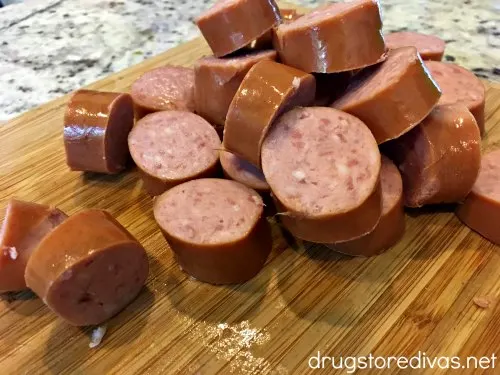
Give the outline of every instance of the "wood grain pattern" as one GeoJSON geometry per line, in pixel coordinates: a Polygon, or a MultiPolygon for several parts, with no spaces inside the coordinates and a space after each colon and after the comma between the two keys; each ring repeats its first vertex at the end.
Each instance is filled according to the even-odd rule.
{"type": "MultiPolygon", "coordinates": [[[[258,277],[242,286],[215,287],[191,280],[178,269],[153,219],[151,199],[144,193],[135,170],[114,178],[70,172],[65,165],[62,138],[62,118],[67,96],[27,113],[0,127],[0,209],[10,197],[56,205],[70,215],[86,207],[106,208],[144,244],[150,256],[151,274],[146,288],[132,305],[110,321],[104,343],[96,349],[88,349],[90,330],[70,327],[56,318],[41,301],[26,293],[4,296],[0,304],[0,373],[5,374],[283,374],[309,374],[308,359],[319,351],[330,356],[368,355],[411,356],[422,350],[430,356],[489,356],[500,353],[500,250],[462,225],[449,210],[411,210],[407,217],[407,233],[400,244],[385,254],[371,259],[352,258],[336,254],[321,246],[294,241],[283,234],[277,225],[273,226],[275,247],[266,267],[258,277]],[[472,302],[475,296],[489,296],[493,302],[488,309],[480,309],[472,302]]],[[[203,41],[196,40],[89,86],[94,89],[124,92],[143,71],[168,63],[189,66],[209,50],[203,41]]],[[[483,143],[486,149],[500,148],[500,85],[487,83],[487,135],[483,143]]],[[[346,373],[330,369],[314,373],[346,373]]],[[[483,371],[462,370],[466,375],[483,371]]],[[[434,375],[435,370],[419,371],[434,375]]],[[[393,368],[382,373],[397,373],[393,368]]],[[[493,374],[497,369],[483,372],[493,374]]]]}

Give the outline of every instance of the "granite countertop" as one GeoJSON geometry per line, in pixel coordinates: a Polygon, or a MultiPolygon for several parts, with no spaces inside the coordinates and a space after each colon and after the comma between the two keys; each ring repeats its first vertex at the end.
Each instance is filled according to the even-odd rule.
{"type": "MultiPolygon", "coordinates": [[[[140,62],[199,35],[192,19],[211,4],[212,0],[194,0],[188,1],[168,0],[29,0],[21,4],[15,4],[0,9],[0,117],[0,121],[9,119],[29,109],[118,71],[140,62]]],[[[438,35],[447,41],[446,60],[455,62],[473,70],[478,76],[492,80],[500,80],[500,0],[382,0],[385,31],[414,30],[438,35]]],[[[292,2],[307,6],[314,6],[325,2],[310,0],[296,0],[292,2]]]]}

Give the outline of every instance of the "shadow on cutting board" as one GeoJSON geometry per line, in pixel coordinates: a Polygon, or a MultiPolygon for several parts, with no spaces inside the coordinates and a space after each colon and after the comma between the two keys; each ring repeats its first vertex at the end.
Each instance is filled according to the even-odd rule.
{"type": "MultiPolygon", "coordinates": [[[[73,373],[83,371],[79,366],[92,356],[97,355],[99,352],[88,347],[94,327],[76,327],[70,326],[59,318],[54,325],[47,341],[46,349],[44,359],[45,364],[50,370],[52,374],[73,373]]],[[[114,317],[105,323],[107,330],[102,345],[103,353],[108,352],[112,352],[123,345],[127,346],[138,339],[146,326],[153,304],[154,306],[155,296],[146,286],[134,301],[114,317]]]]}

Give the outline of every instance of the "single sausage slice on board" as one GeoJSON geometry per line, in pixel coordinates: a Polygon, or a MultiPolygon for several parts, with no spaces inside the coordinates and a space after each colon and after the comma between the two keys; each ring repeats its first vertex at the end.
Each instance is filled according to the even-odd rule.
{"type": "Polygon", "coordinates": [[[355,76],[346,93],[333,103],[332,107],[349,113],[359,118],[369,127],[379,144],[399,137],[420,123],[430,112],[437,103],[441,94],[439,89],[429,75],[415,47],[405,47],[388,51],[387,60],[376,67],[369,68],[355,76]]]}
{"type": "Polygon", "coordinates": [[[194,112],[195,108],[194,88],[195,84],[194,69],[178,66],[166,66],[157,68],[145,73],[131,85],[131,95],[134,101],[135,113],[135,118],[138,120],[150,113],[168,110],[174,110],[194,112]]]}
{"type": "Polygon", "coordinates": [[[91,209],[81,212],[70,217],[44,238],[34,251],[28,262],[25,275],[26,283],[44,302],[54,312],[69,323],[76,326],[97,325],[112,317],[128,305],[139,293],[147,279],[149,267],[146,252],[139,242],[108,213],[104,211],[91,209]]]}
{"type": "Polygon", "coordinates": [[[83,90],[79,90],[73,95],[68,104],[64,119],[64,140],[67,163],[71,170],[112,174],[119,173],[125,169],[130,158],[127,143],[127,137],[134,124],[133,101],[129,94],[83,90]]]}
{"type": "Polygon", "coordinates": [[[183,270],[200,281],[213,284],[232,284],[246,282],[257,274],[263,267],[272,247],[271,227],[263,215],[263,202],[258,193],[235,181],[216,179],[199,179],[182,184],[168,191],[154,201],[154,216],[168,243],[175,254],[178,263],[183,270]]]}
{"type": "Polygon", "coordinates": [[[470,192],[479,172],[481,159],[480,136],[476,121],[466,106],[456,105],[449,106],[437,106],[421,124],[400,138],[384,145],[382,149],[397,165],[403,176],[404,186],[405,205],[409,207],[419,207],[430,204],[449,203],[461,202],[470,192]]]}
{"type": "Polygon", "coordinates": [[[251,67],[260,61],[265,60],[276,60],[278,54],[273,50],[254,52],[238,56],[223,58],[205,57],[197,61],[194,68],[195,74],[195,93],[196,113],[201,116],[214,125],[223,128],[229,107],[241,83],[251,67]]]}
{"type": "Polygon", "coordinates": [[[500,232],[499,228],[500,218],[500,149],[486,154],[485,154],[482,159],[480,172],[471,192],[463,203],[458,206],[456,213],[459,219],[470,228],[495,244],[500,246],[500,232]]]}
{"type": "Polygon", "coordinates": [[[266,181],[264,176],[261,170],[255,166],[234,154],[223,149],[220,153],[220,160],[223,171],[226,177],[239,182],[250,188],[254,189],[260,193],[266,193],[270,192],[270,188],[266,181]]]}
{"type": "Polygon", "coordinates": [[[382,201],[382,215],[378,224],[374,230],[368,234],[356,240],[327,246],[336,251],[353,256],[372,256],[380,254],[398,243],[404,234],[405,230],[405,217],[403,199],[403,185],[401,176],[395,165],[386,157],[382,155],[381,179],[382,201]]]}
{"type": "Polygon", "coordinates": [[[443,57],[445,49],[445,41],[436,36],[410,31],[405,31],[401,32],[394,32],[385,35],[385,42],[388,49],[395,49],[408,46],[415,46],[423,60],[428,60],[441,61],[443,57]]]}
{"type": "Polygon", "coordinates": [[[26,265],[34,249],[44,237],[65,220],[68,217],[62,212],[56,208],[38,204],[12,199],[7,204],[2,225],[0,229],[0,292],[5,292],[20,291],[27,288],[24,277],[26,265]]]}
{"type": "Polygon", "coordinates": [[[307,72],[326,73],[340,72],[353,70],[376,64],[384,59],[385,46],[383,37],[381,33],[382,23],[378,1],[374,0],[359,0],[351,2],[339,3],[323,6],[293,21],[279,25],[276,30],[274,40],[274,45],[280,56],[282,62],[287,65],[292,66],[307,72]]]}
{"type": "Polygon", "coordinates": [[[129,136],[128,141],[131,155],[139,169],[146,191],[153,196],[158,195],[172,187],[186,181],[198,178],[215,176],[220,170],[218,153],[221,148],[221,142],[215,129],[201,117],[189,112],[173,111],[165,111],[150,114],[138,121],[129,136]]]}
{"type": "Polygon", "coordinates": [[[332,108],[313,107],[309,108],[296,108],[282,115],[272,127],[263,143],[262,150],[262,168],[267,181],[270,186],[284,225],[292,234],[301,239],[313,242],[326,243],[342,242],[358,238],[372,231],[379,221],[381,214],[381,198],[380,179],[381,157],[374,138],[365,124],[355,117],[332,108]]]}
{"type": "Polygon", "coordinates": [[[485,134],[485,88],[480,79],[471,72],[464,68],[455,64],[449,63],[430,61],[425,63],[433,78],[439,86],[442,92],[439,104],[445,105],[452,104],[462,104],[466,106],[474,116],[480,129],[481,135],[485,134]]]}
{"type": "Polygon", "coordinates": [[[258,63],[251,68],[241,84],[229,108],[225,126],[223,142],[225,149],[235,153],[256,166],[260,167],[260,149],[264,138],[273,121],[282,113],[296,106],[305,106],[310,105],[314,102],[316,87],[315,78],[311,75],[290,67],[271,61],[266,60],[258,63]]]}
{"type": "Polygon", "coordinates": [[[219,0],[209,9],[197,18],[196,22],[201,32],[207,41],[215,56],[220,57],[227,55],[240,49],[246,46],[270,30],[280,22],[281,18],[278,6],[274,0],[219,0]]]}

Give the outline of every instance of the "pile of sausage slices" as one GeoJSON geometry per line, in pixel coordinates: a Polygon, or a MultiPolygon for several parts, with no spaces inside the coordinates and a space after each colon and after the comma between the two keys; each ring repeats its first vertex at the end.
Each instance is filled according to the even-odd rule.
{"type": "MultiPolygon", "coordinates": [[[[410,32],[383,35],[380,8],[376,0],[363,0],[325,5],[305,15],[279,8],[273,0],[221,0],[196,20],[214,55],[199,59],[193,68],[164,66],[145,73],[133,85],[129,94],[79,90],[71,97],[65,117],[64,136],[67,164],[71,170],[112,174],[124,172],[131,156],[142,178],[144,189],[154,198],[154,217],[182,270],[200,281],[213,284],[230,284],[247,282],[261,270],[273,246],[268,216],[272,216],[294,236],[353,256],[374,256],[395,245],[405,233],[405,208],[458,202],[457,215],[467,225],[491,241],[500,244],[500,151],[481,156],[481,136],[484,132],[485,89],[476,75],[457,65],[441,62],[446,44],[437,37],[410,32]]],[[[148,276],[148,260],[143,246],[108,213],[98,210],[86,210],[70,217],[53,207],[13,200],[9,203],[1,233],[0,284],[1,291],[33,290],[56,313],[72,325],[98,325],[121,310],[137,296],[148,276]]]]}

